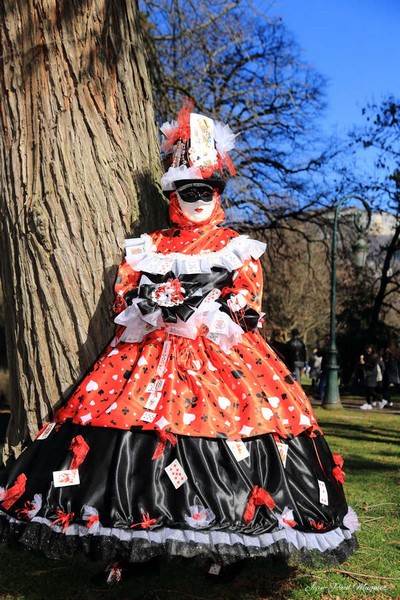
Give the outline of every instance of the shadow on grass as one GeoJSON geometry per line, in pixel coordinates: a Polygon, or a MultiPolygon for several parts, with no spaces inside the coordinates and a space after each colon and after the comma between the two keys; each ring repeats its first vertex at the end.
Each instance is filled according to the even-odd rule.
{"type": "Polygon", "coordinates": [[[355,472],[392,471],[397,472],[400,466],[399,453],[398,449],[400,440],[400,434],[397,430],[374,425],[368,426],[363,424],[351,423],[333,423],[320,418],[319,422],[329,443],[330,438],[334,437],[339,440],[341,439],[354,443],[350,452],[345,458],[345,467],[355,472]],[[387,444],[382,451],[379,447],[373,450],[370,444],[387,444]],[[362,453],[364,448],[366,453],[362,453]],[[355,449],[357,453],[353,453],[355,449]]]}
{"type": "Polygon", "coordinates": [[[362,456],[352,455],[346,457],[345,466],[349,471],[357,472],[357,474],[361,474],[362,472],[371,473],[375,471],[377,472],[390,471],[397,473],[399,469],[399,461],[390,462],[386,461],[380,461],[380,462],[368,459],[362,456]]]}
{"type": "Polygon", "coordinates": [[[159,572],[149,573],[145,566],[141,572],[140,565],[134,576],[116,586],[111,587],[104,584],[94,584],[91,580],[92,575],[104,569],[104,564],[91,563],[80,557],[58,562],[21,550],[1,548],[0,555],[2,566],[0,577],[0,597],[17,600],[41,600],[49,598],[53,600],[89,600],[116,599],[123,600],[128,598],[138,600],[216,600],[226,600],[244,598],[251,600],[266,598],[273,600],[286,600],[295,587],[310,585],[309,576],[298,578],[297,569],[289,566],[279,558],[247,560],[234,580],[220,583],[206,575],[207,568],[204,564],[178,558],[163,561],[159,572]]]}
{"type": "Polygon", "coordinates": [[[393,422],[393,428],[376,426],[375,425],[367,426],[354,423],[334,423],[327,421],[320,417],[318,420],[319,425],[321,426],[327,436],[335,436],[350,439],[356,442],[379,442],[391,444],[398,444],[400,441],[400,431],[396,430],[396,429],[400,423],[400,419],[393,422]]]}

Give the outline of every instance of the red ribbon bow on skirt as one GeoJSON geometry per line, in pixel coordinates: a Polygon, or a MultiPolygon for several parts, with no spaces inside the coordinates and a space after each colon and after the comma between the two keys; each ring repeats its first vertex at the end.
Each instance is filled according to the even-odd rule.
{"type": "Polygon", "coordinates": [[[255,514],[256,506],[265,505],[272,510],[275,506],[275,502],[268,492],[259,486],[255,485],[253,488],[246,507],[243,517],[244,521],[248,526],[253,519],[255,514]]]}

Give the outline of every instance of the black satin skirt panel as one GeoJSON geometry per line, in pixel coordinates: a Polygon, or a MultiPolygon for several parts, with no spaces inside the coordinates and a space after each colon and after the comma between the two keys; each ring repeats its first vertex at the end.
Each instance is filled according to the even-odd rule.
{"type": "Polygon", "coordinates": [[[102,526],[127,529],[141,521],[144,512],[157,521],[151,527],[152,531],[162,528],[188,529],[186,517],[190,516],[194,506],[201,506],[212,511],[215,517],[206,530],[258,535],[275,530],[277,526],[276,513],[282,512],[285,507],[293,510],[293,517],[298,531],[318,533],[314,524],[319,523],[325,532],[342,525],[347,508],[341,484],[332,476],[335,464],[322,434],[312,439],[304,434],[287,441],[289,448],[284,467],[272,434],[244,441],[250,456],[238,463],[223,439],[178,437],[176,447],[167,442],[163,455],[155,460],[151,460],[160,439],[151,431],[134,430],[129,432],[113,429],[80,426],[67,422],[45,440],[37,440],[28,447],[19,459],[5,469],[0,475],[0,485],[5,488],[12,485],[21,472],[27,476],[25,492],[8,511],[1,510],[14,518],[27,501],[31,502],[35,494],[42,494],[43,504],[37,516],[52,520],[56,519],[58,509],[65,513],[75,513],[71,523],[86,524],[82,519],[83,506],[89,506],[97,509],[102,526]],[[72,455],[69,449],[72,438],[82,435],[89,447],[89,452],[79,468],[80,485],[57,488],[53,487],[53,472],[70,468],[72,455]],[[250,494],[256,484],[271,494],[276,506],[273,511],[266,506],[257,507],[253,520],[246,526],[243,517],[250,494]],[[164,469],[177,458],[189,479],[176,490],[164,469]],[[329,501],[328,505],[321,504],[318,480],[325,483],[329,501]]]}

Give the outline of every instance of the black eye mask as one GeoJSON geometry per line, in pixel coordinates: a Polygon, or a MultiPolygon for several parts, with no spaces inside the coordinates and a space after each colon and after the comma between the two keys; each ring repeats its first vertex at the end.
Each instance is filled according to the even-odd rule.
{"type": "Polygon", "coordinates": [[[214,198],[214,190],[206,186],[193,187],[191,186],[186,189],[182,189],[178,190],[179,196],[181,200],[187,203],[194,203],[200,200],[204,202],[211,202],[214,198]]]}

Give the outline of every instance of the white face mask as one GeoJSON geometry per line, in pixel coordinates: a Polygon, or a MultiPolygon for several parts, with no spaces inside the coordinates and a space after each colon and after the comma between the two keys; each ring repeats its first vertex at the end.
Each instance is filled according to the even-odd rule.
{"type": "Polygon", "coordinates": [[[178,191],[177,193],[179,206],[185,218],[195,223],[200,223],[209,219],[212,214],[216,204],[217,197],[213,198],[213,201],[205,202],[201,200],[193,203],[184,202],[180,197],[178,191]]]}

